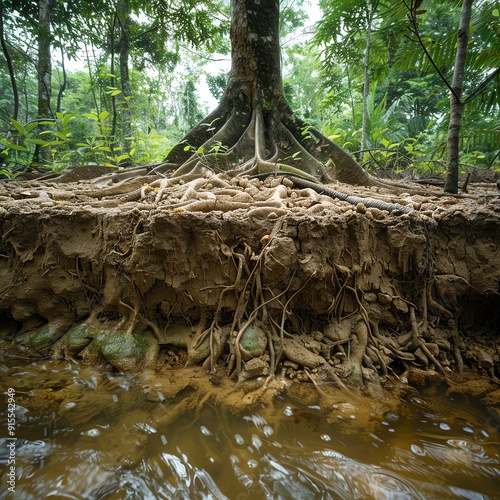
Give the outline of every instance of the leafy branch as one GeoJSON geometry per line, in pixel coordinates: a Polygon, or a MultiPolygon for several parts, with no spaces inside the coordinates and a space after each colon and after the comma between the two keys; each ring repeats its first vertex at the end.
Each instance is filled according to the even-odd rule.
{"type": "MultiPolygon", "coordinates": [[[[414,28],[409,28],[411,32],[416,38],[430,62],[442,80],[456,99],[456,100],[460,102],[460,98],[439,68],[428,51],[425,44],[422,39],[419,32],[417,16],[428,12],[425,10],[418,10],[423,0],[411,0],[410,6],[405,0],[402,1],[408,10],[408,17],[413,27],[414,28]]],[[[410,37],[406,37],[413,41],[410,37]]]]}

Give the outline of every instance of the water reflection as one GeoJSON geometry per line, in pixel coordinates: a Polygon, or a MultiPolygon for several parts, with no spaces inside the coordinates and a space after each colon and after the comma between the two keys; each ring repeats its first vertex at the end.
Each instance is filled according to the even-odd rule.
{"type": "MultiPolygon", "coordinates": [[[[166,397],[144,391],[144,380],[68,361],[48,360],[34,361],[11,357],[3,361],[0,391],[15,388],[17,401],[16,460],[16,498],[101,499],[175,499],[312,498],[469,498],[493,498],[497,495],[500,476],[500,438],[498,425],[481,406],[436,396],[420,395],[410,397],[381,414],[369,413],[370,425],[365,425],[366,410],[357,400],[334,403],[327,411],[319,405],[300,404],[285,397],[278,398],[273,406],[234,416],[205,404],[197,414],[186,413],[175,419],[161,417],[172,403],[166,397]]],[[[6,477],[8,467],[7,426],[3,424],[0,435],[1,499],[8,496],[6,477]]],[[[6,422],[6,403],[2,408],[2,422],[6,422]]]]}

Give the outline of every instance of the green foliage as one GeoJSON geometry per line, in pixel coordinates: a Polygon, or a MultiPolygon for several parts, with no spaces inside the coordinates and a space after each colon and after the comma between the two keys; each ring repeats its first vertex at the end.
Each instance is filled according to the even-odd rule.
{"type": "Polygon", "coordinates": [[[220,72],[216,75],[207,74],[206,77],[207,83],[209,90],[215,99],[220,100],[224,94],[227,84],[229,74],[224,72],[220,72]]]}
{"type": "MultiPolygon", "coordinates": [[[[128,0],[130,28],[130,96],[124,94],[118,67],[120,27],[115,21],[117,2],[55,2],[52,39],[54,54],[62,48],[66,63],[84,46],[86,70],[68,71],[60,112],[53,109],[53,120],[37,121],[36,24],[37,6],[34,0],[22,2],[7,0],[3,2],[6,39],[10,48],[20,94],[19,120],[12,121],[12,91],[5,60],[0,56],[0,130],[0,164],[4,176],[11,176],[30,165],[36,147],[49,151],[51,164],[37,167],[41,169],[57,169],[90,163],[114,166],[125,160],[140,164],[162,161],[169,147],[179,141],[205,114],[198,92],[202,65],[214,51],[228,53],[229,2],[214,0],[207,2],[150,1],[128,0]],[[120,113],[124,108],[131,113],[124,124],[120,113]],[[131,147],[127,154],[121,149],[124,141],[131,147]]],[[[367,140],[362,158],[368,168],[434,170],[439,169],[445,153],[449,98],[447,90],[409,31],[408,12],[403,2],[382,0],[320,0],[324,14],[312,44],[305,46],[297,36],[309,15],[303,1],[281,1],[281,29],[283,60],[283,79],[286,98],[295,112],[353,154],[360,149],[363,95],[363,59],[366,42],[367,12],[375,10],[369,65],[372,84],[367,100],[367,140]]],[[[474,4],[464,97],[472,96],[465,109],[461,147],[463,164],[487,167],[498,156],[500,108],[500,17],[497,0],[479,0],[474,4]]],[[[462,0],[423,2],[418,21],[422,38],[444,75],[449,78],[453,70],[457,22],[462,0]]],[[[227,83],[227,73],[206,76],[210,92],[217,99],[221,99],[227,83]]],[[[63,81],[61,63],[54,61],[61,80],[53,76],[54,95],[63,81]]],[[[211,151],[198,152],[207,156],[224,148],[223,144],[214,144],[211,151]]]]}
{"type": "Polygon", "coordinates": [[[124,159],[131,159],[139,163],[149,163],[163,158],[167,143],[165,137],[152,131],[148,134],[142,134],[137,138],[133,138],[130,154],[124,154],[119,143],[110,133],[111,128],[109,123],[110,115],[108,111],[94,112],[80,114],[74,113],[56,113],[56,120],[36,120],[24,124],[12,119],[2,121],[10,125],[9,130],[3,133],[0,139],[0,151],[3,167],[1,173],[8,177],[14,176],[28,166],[43,171],[49,170],[58,171],[68,167],[89,164],[98,164],[113,167],[119,165],[124,159]],[[36,146],[49,149],[51,161],[49,165],[32,165],[31,160],[36,146]],[[76,137],[82,121],[87,121],[93,133],[80,140],[76,137]]]}
{"type": "Polygon", "coordinates": [[[0,139],[0,144],[2,160],[5,166],[4,170],[8,171],[13,175],[18,167],[29,164],[34,153],[36,146],[45,147],[49,147],[51,141],[42,139],[37,132],[37,127],[44,126],[52,126],[54,121],[38,120],[34,120],[24,124],[12,118],[8,119],[2,118],[3,129],[3,133],[0,139]]]}
{"type": "MultiPolygon", "coordinates": [[[[380,0],[377,5],[369,64],[372,87],[366,101],[368,112],[365,151],[362,157],[368,168],[393,168],[399,171],[409,164],[417,171],[442,169],[446,147],[449,106],[449,91],[425,55],[409,29],[408,10],[404,2],[397,3],[380,0]]],[[[324,14],[316,28],[313,43],[321,46],[321,77],[324,106],[336,107],[336,112],[323,121],[323,129],[330,138],[355,154],[359,149],[363,97],[362,92],[363,78],[361,62],[367,34],[363,28],[366,24],[367,4],[364,0],[324,0],[320,2],[324,14]]],[[[464,97],[471,96],[465,108],[461,144],[463,164],[488,167],[498,153],[500,112],[500,45],[498,41],[500,33],[500,17],[497,13],[498,1],[484,0],[474,4],[464,92],[464,97]]],[[[420,34],[428,50],[444,75],[450,79],[453,70],[457,29],[462,0],[425,2],[418,17],[420,34]]]]}

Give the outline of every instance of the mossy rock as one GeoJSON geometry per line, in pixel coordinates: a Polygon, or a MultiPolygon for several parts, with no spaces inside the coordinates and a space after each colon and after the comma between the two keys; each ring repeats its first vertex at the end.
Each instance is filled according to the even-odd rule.
{"type": "Polygon", "coordinates": [[[256,325],[251,325],[246,328],[241,337],[240,342],[240,350],[242,358],[245,361],[261,356],[264,352],[267,346],[267,337],[263,329],[256,325]]]}
{"type": "Polygon", "coordinates": [[[89,344],[79,353],[79,356],[86,362],[93,365],[102,365],[107,362],[106,358],[102,355],[102,342],[105,338],[108,332],[109,331],[103,330],[96,334],[89,344]]]}
{"type": "Polygon", "coordinates": [[[59,340],[65,332],[65,328],[61,325],[53,322],[51,322],[33,330],[23,333],[15,338],[15,343],[31,349],[40,354],[48,354],[51,348],[57,340],[59,340]]]}
{"type": "Polygon", "coordinates": [[[110,331],[105,337],[99,336],[99,342],[102,354],[109,363],[116,368],[123,371],[135,372],[149,368],[155,368],[159,351],[159,346],[157,341],[153,335],[145,333],[143,334],[127,333],[116,331],[110,331]]]}
{"type": "Polygon", "coordinates": [[[96,333],[95,329],[92,331],[86,323],[77,323],[72,326],[61,339],[58,340],[51,350],[54,355],[75,356],[88,346],[96,333]]]}

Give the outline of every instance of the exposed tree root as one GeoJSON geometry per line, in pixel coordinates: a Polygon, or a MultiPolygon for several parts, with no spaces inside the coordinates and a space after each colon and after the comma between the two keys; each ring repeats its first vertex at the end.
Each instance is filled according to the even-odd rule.
{"type": "MultiPolygon", "coordinates": [[[[84,191],[84,195],[101,199],[96,205],[109,206],[145,200],[150,193],[154,193],[154,203],[159,203],[163,197],[172,195],[172,188],[189,184],[188,191],[175,208],[182,208],[187,211],[208,211],[221,208],[225,210],[236,209],[237,205],[218,201],[215,192],[211,198],[193,203],[187,203],[204,183],[203,178],[219,189],[233,177],[250,176],[265,177],[272,174],[290,177],[296,187],[308,188],[325,195],[355,205],[361,204],[383,210],[407,213],[411,207],[368,198],[353,197],[320,184],[319,180],[332,176],[342,182],[370,186],[380,186],[395,190],[433,194],[419,188],[412,191],[408,187],[379,181],[368,175],[355,160],[318,132],[296,118],[285,104],[281,106],[281,112],[273,114],[274,118],[267,118],[267,125],[261,105],[255,105],[251,113],[237,112],[230,114],[216,111],[201,123],[176,146],[163,164],[115,173],[95,179],[93,184],[100,189],[84,191]],[[272,133],[267,129],[272,125],[272,133]]],[[[259,207],[260,201],[252,203],[250,199],[248,205],[241,208],[259,207]]]]}
{"type": "MultiPolygon", "coordinates": [[[[281,103],[276,110],[265,115],[261,104],[254,104],[251,111],[235,109],[231,112],[227,100],[223,100],[219,107],[184,138],[169,154],[164,163],[147,167],[139,167],[104,176],[93,180],[96,189],[81,193],[102,200],[95,205],[112,206],[127,202],[136,202],[146,199],[151,192],[155,192],[154,203],[158,204],[164,196],[171,195],[173,186],[190,184],[189,192],[192,196],[204,183],[199,179],[207,179],[217,187],[222,187],[222,171],[226,180],[236,176],[254,176],[262,178],[272,174],[290,177],[296,187],[310,188],[317,192],[348,203],[399,213],[411,212],[411,207],[375,199],[350,196],[327,187],[321,181],[334,179],[349,184],[383,187],[393,191],[432,196],[450,195],[387,181],[382,181],[367,174],[353,158],[317,131],[296,117],[286,104],[281,103]]],[[[189,211],[232,210],[238,206],[218,202],[215,194],[209,199],[190,204],[187,197],[183,197],[177,207],[189,211]]],[[[249,208],[243,204],[241,208],[249,208]]]]}

